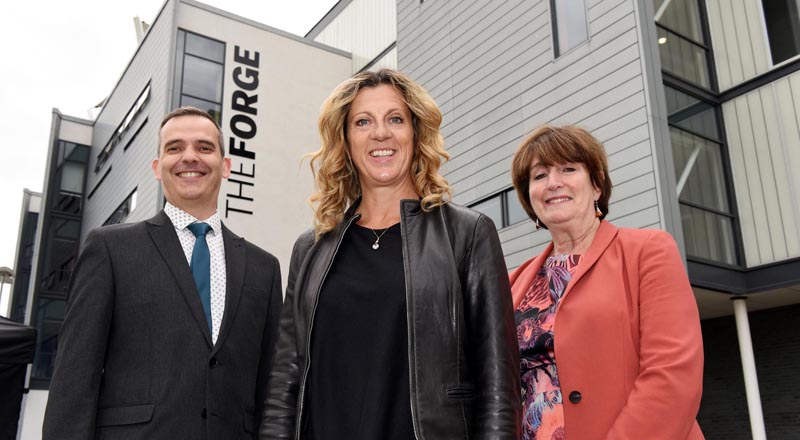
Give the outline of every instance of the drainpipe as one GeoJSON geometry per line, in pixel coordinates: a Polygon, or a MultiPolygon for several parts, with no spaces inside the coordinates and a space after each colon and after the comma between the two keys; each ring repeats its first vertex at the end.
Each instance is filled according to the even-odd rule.
{"type": "Polygon", "coordinates": [[[743,296],[736,296],[732,298],[736,324],[739,346],[741,356],[743,372],[752,436],[753,440],[767,440],[766,434],[755,362],[748,318],[746,301],[747,297],[743,296]]]}

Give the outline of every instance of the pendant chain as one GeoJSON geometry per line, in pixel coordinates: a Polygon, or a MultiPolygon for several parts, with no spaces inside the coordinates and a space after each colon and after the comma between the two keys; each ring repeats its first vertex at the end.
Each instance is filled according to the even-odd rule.
{"type": "Polygon", "coordinates": [[[380,234],[376,233],[375,229],[369,228],[375,236],[376,238],[375,242],[371,245],[373,250],[378,250],[380,246],[379,242],[382,236],[387,232],[389,228],[384,229],[380,234]]]}

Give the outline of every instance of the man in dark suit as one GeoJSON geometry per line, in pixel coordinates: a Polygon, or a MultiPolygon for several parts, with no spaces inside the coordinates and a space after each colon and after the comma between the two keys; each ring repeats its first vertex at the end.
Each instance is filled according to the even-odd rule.
{"type": "Polygon", "coordinates": [[[184,107],[164,116],[159,134],[159,157],[152,162],[156,178],[160,180],[167,202],[164,210],[145,222],[104,227],[90,233],[71,279],[65,320],[59,338],[59,347],[43,428],[43,439],[168,439],[254,439],[264,399],[281,304],[280,270],[276,258],[234,234],[221,224],[216,206],[221,180],[230,174],[230,160],[224,157],[221,131],[214,119],[201,110],[184,107]]]}

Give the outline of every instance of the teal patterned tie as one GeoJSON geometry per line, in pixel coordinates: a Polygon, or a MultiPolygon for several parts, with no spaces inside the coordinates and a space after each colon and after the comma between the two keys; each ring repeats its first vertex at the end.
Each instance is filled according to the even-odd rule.
{"type": "Polygon", "coordinates": [[[201,301],[210,330],[212,330],[210,295],[210,254],[206,239],[206,235],[211,228],[211,226],[205,223],[192,223],[188,227],[196,238],[191,259],[190,267],[200,296],[201,301]]]}

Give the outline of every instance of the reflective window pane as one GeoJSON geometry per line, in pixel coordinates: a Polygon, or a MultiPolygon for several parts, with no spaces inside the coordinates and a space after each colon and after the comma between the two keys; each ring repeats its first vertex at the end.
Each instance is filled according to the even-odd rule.
{"type": "Polygon", "coordinates": [[[195,55],[221,63],[224,63],[224,58],[225,46],[223,43],[190,33],[186,33],[186,53],[195,55]]]}
{"type": "Polygon", "coordinates": [[[730,218],[681,204],[680,208],[683,228],[684,240],[687,255],[693,256],[709,260],[721,262],[733,265],[737,264],[733,233],[733,227],[730,218]]]}
{"type": "Polygon", "coordinates": [[[512,225],[529,218],[518,198],[516,190],[512,189],[505,193],[507,198],[508,220],[508,225],[512,225]]]}
{"type": "Polygon", "coordinates": [[[659,27],[657,28],[661,62],[663,70],[681,78],[706,88],[710,87],[707,58],[705,49],[659,27]]]}
{"type": "Polygon", "coordinates": [[[73,194],[82,194],[83,192],[84,184],[85,164],[76,162],[67,161],[62,165],[61,172],[61,180],[59,188],[61,192],[65,192],[73,194]]]}
{"type": "Polygon", "coordinates": [[[720,140],[715,107],[670,87],[666,85],[664,88],[670,123],[714,139],[720,140]]]}
{"type": "Polygon", "coordinates": [[[220,103],[222,99],[222,89],[223,67],[222,65],[195,57],[190,55],[186,55],[184,60],[183,93],[199,98],[220,103]]]}
{"type": "Polygon", "coordinates": [[[193,98],[189,96],[182,96],[181,99],[180,105],[183,106],[189,105],[206,111],[221,125],[221,106],[218,104],[206,101],[193,98]]]}
{"type": "Polygon", "coordinates": [[[729,212],[729,207],[721,154],[719,145],[676,128],[670,127],[670,135],[673,152],[675,170],[680,200],[689,202],[720,211],[729,212]]]}
{"type": "Polygon", "coordinates": [[[692,39],[703,44],[704,40],[701,29],[701,20],[697,0],[654,0],[655,16],[655,21],[682,35],[692,39]]]}
{"type": "Polygon", "coordinates": [[[772,59],[774,64],[777,64],[800,54],[800,4],[795,0],[762,0],[762,3],[772,59]]]}
{"type": "Polygon", "coordinates": [[[54,232],[54,238],[70,240],[79,240],[81,223],[80,221],[55,217],[52,217],[52,229],[54,232]]]}
{"type": "Polygon", "coordinates": [[[555,54],[556,57],[588,39],[588,29],[586,5],[585,0],[551,0],[554,38],[555,54]]]}
{"type": "Polygon", "coordinates": [[[40,314],[37,323],[37,339],[36,352],[31,374],[32,378],[41,379],[50,379],[52,376],[58,345],[58,335],[62,321],[51,321],[43,319],[40,314]]]}
{"type": "Polygon", "coordinates": [[[471,206],[474,209],[483,213],[492,219],[495,225],[498,229],[503,227],[502,214],[502,209],[501,196],[498,195],[483,201],[475,205],[471,206]]]}

